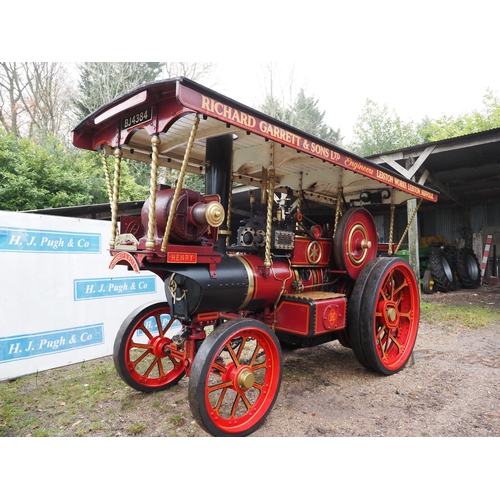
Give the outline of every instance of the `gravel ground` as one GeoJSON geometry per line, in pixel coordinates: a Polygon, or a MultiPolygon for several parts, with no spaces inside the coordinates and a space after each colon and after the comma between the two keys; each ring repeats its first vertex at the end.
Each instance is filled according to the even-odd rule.
{"type": "MultiPolygon", "coordinates": [[[[336,341],[313,348],[284,352],[284,374],[280,392],[276,405],[263,426],[254,436],[483,436],[500,436],[500,324],[471,331],[458,323],[431,324],[422,318],[412,364],[397,374],[387,377],[371,373],[359,365],[352,351],[343,347],[336,341]]],[[[423,296],[423,301],[461,305],[492,305],[500,308],[500,288],[484,286],[477,290],[461,290],[447,294],[438,293],[423,296]]]]}

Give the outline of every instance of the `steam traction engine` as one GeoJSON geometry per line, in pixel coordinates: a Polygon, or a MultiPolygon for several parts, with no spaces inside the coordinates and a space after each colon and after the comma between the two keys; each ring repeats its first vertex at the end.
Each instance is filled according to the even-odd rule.
{"type": "Polygon", "coordinates": [[[352,349],[360,363],[368,369],[387,375],[400,371],[409,359],[417,336],[419,317],[419,292],[414,273],[404,260],[393,257],[392,241],[383,249],[389,256],[382,257],[373,216],[359,203],[361,192],[369,192],[381,202],[392,206],[417,195],[434,202],[437,196],[369,162],[235,102],[184,78],[146,84],[100,108],[74,129],[74,145],[115,155],[113,186],[108,180],[112,213],[111,266],[124,265],[135,272],[152,271],[165,283],[166,301],[150,304],[131,313],[124,321],[115,339],[114,362],[121,379],[143,393],[164,390],[189,376],[188,396],[193,416],[204,430],[216,436],[245,436],[260,427],[276,401],[282,378],[281,343],[304,347],[335,340],[352,349]],[[151,162],[151,191],[139,217],[118,217],[119,177],[122,157],[151,162]],[[182,187],[186,171],[205,174],[205,195],[182,187]],[[319,221],[310,220],[303,207],[318,201],[332,207],[331,216],[319,221]],[[159,184],[159,173],[164,166],[180,170],[176,188],[159,184]],[[240,191],[247,197],[247,210],[233,211],[233,197],[240,191]]]}

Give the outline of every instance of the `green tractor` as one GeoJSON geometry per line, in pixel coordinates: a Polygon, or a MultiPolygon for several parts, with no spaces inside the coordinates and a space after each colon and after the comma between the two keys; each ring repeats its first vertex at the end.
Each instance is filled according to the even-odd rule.
{"type": "MultiPolygon", "coordinates": [[[[421,238],[419,248],[420,280],[423,293],[432,295],[435,291],[450,292],[459,288],[474,289],[479,287],[481,283],[481,271],[479,262],[471,247],[460,248],[446,243],[445,238],[440,237],[421,238]]],[[[396,255],[409,261],[409,250],[398,250],[396,255]]]]}

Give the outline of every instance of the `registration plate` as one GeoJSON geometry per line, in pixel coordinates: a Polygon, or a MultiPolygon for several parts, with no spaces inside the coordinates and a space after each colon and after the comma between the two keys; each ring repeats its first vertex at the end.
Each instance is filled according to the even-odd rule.
{"type": "Polygon", "coordinates": [[[128,116],[122,120],[122,129],[127,129],[133,127],[151,120],[152,116],[152,108],[150,107],[143,110],[137,112],[132,115],[128,116]]]}

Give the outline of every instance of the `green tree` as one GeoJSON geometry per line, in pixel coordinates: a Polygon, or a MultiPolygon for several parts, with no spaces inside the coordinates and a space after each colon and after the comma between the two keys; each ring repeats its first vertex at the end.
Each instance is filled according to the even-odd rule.
{"type": "Polygon", "coordinates": [[[424,142],[421,129],[414,121],[405,122],[396,114],[394,110],[390,111],[386,105],[381,106],[372,100],[367,99],[360,115],[357,119],[353,128],[354,136],[353,144],[348,147],[361,156],[368,156],[380,153],[403,148],[418,144],[424,142]]]}
{"type": "Polygon", "coordinates": [[[155,80],[162,71],[162,63],[158,62],[85,62],[78,66],[79,73],[78,94],[73,99],[78,119],[82,119],[106,103],[129,90],[143,83],[155,80]]]}
{"type": "Polygon", "coordinates": [[[342,140],[340,133],[340,129],[334,130],[324,122],[325,112],[321,112],[319,108],[319,99],[315,99],[314,96],[306,96],[304,89],[301,88],[295,98],[291,105],[284,104],[271,93],[266,94],[263,104],[260,107],[261,111],[277,119],[326,141],[336,144],[340,144],[342,140]]]}
{"type": "Polygon", "coordinates": [[[496,93],[488,88],[483,98],[483,110],[476,110],[457,116],[452,116],[444,115],[440,118],[432,120],[428,120],[421,128],[421,133],[426,142],[432,142],[447,139],[500,127],[500,99],[496,93]]]}
{"type": "MultiPolygon", "coordinates": [[[[27,138],[19,139],[12,133],[7,133],[0,125],[0,209],[10,211],[33,210],[37,209],[73,206],[97,203],[105,203],[109,201],[103,171],[102,158],[94,152],[78,150],[74,148],[68,149],[58,137],[54,136],[47,137],[43,143],[36,143],[27,138]]],[[[130,173],[127,163],[123,162],[121,174],[120,201],[143,200],[147,193],[147,188],[138,185],[130,173]]]]}
{"type": "Polygon", "coordinates": [[[48,139],[46,145],[41,146],[27,139],[18,139],[11,133],[7,134],[2,128],[0,132],[0,209],[13,211],[86,204],[92,202],[92,197],[89,192],[88,180],[70,160],[59,140],[54,137],[48,139]]]}

